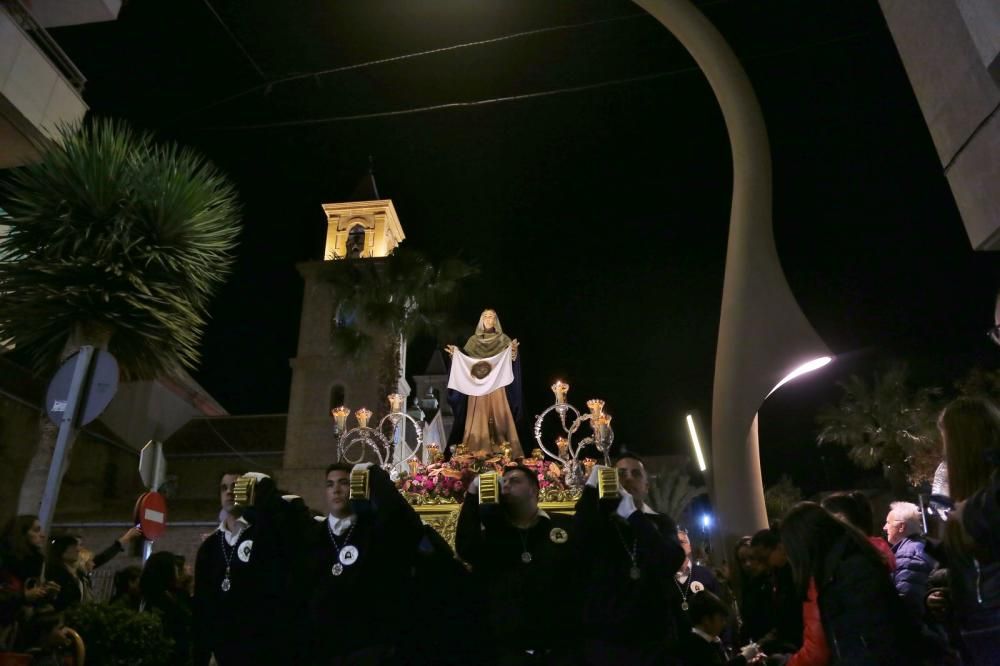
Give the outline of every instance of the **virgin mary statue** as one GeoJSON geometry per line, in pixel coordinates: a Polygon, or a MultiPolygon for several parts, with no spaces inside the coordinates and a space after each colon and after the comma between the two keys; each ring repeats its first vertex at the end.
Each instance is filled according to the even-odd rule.
{"type": "Polygon", "coordinates": [[[499,452],[503,443],[509,443],[512,457],[524,456],[516,430],[516,420],[520,417],[521,402],[520,360],[518,356],[518,342],[505,335],[495,311],[485,309],[480,318],[475,331],[461,350],[450,344],[445,350],[453,357],[448,386],[448,401],[453,410],[455,418],[448,444],[464,443],[469,452],[499,452]]]}

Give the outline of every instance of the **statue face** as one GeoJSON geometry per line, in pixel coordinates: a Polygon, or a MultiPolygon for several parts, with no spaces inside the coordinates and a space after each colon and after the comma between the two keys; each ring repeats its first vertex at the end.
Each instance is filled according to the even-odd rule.
{"type": "Polygon", "coordinates": [[[488,330],[495,327],[496,321],[496,313],[490,310],[488,310],[483,313],[482,318],[484,329],[488,330]]]}

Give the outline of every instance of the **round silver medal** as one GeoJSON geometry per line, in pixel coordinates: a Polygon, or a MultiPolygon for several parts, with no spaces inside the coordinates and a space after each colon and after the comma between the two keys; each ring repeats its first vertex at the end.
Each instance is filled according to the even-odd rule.
{"type": "Polygon", "coordinates": [[[340,576],[343,572],[344,568],[343,565],[338,562],[333,565],[331,571],[332,575],[336,576],[340,576]]]}
{"type": "Polygon", "coordinates": [[[632,580],[637,580],[640,578],[641,574],[640,568],[637,566],[632,566],[629,571],[629,575],[632,580]]]}
{"type": "Polygon", "coordinates": [[[227,592],[229,591],[231,587],[231,583],[229,578],[227,577],[222,580],[221,587],[222,591],[227,592]]]}
{"type": "Polygon", "coordinates": [[[687,611],[689,610],[689,604],[685,601],[683,601],[681,605],[682,610],[687,611]]]}
{"type": "Polygon", "coordinates": [[[358,557],[358,549],[352,545],[348,545],[340,550],[339,556],[340,564],[345,566],[349,566],[355,563],[358,557]]]}
{"type": "Polygon", "coordinates": [[[532,559],[532,556],[530,552],[524,551],[526,552],[522,552],[521,557],[522,562],[526,564],[531,563],[532,559]]]}

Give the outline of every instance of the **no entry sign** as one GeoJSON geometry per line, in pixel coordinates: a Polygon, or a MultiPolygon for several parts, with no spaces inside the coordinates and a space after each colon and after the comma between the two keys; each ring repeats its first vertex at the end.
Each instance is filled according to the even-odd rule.
{"type": "Polygon", "coordinates": [[[159,492],[151,491],[141,495],[137,501],[135,509],[135,520],[139,525],[146,539],[154,541],[166,531],[166,520],[167,510],[165,498],[159,492]]]}

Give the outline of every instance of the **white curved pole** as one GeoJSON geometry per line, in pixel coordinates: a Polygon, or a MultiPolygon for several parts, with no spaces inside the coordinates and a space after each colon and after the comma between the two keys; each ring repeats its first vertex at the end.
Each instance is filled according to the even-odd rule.
{"type": "Polygon", "coordinates": [[[784,277],[774,243],[772,225],[772,170],[767,132],[757,98],[744,69],[718,30],[687,0],[634,0],[678,39],[703,71],[721,107],[732,149],[733,171],[733,193],[713,392],[711,459],[713,497],[721,531],[728,542],[767,526],[759,457],[756,413],[768,394],[791,370],[809,360],[829,354],[827,348],[802,313],[784,277]]]}

